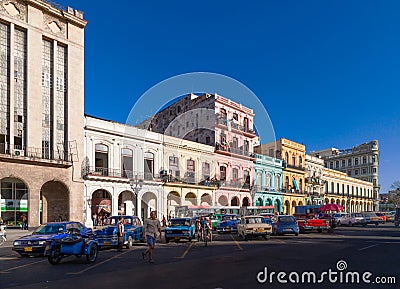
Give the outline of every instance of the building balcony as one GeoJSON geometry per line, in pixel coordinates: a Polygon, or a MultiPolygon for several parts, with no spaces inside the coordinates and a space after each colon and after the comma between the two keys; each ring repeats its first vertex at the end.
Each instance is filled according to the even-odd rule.
{"type": "Polygon", "coordinates": [[[327,182],[323,180],[318,177],[307,177],[305,180],[305,181],[307,184],[323,186],[323,185],[327,182]]]}
{"type": "Polygon", "coordinates": [[[127,180],[135,178],[146,181],[162,181],[160,174],[155,174],[151,172],[139,172],[128,170],[115,169],[103,167],[85,167],[82,173],[84,177],[89,178],[93,177],[116,178],[127,179],[127,180]]]}
{"type": "Polygon", "coordinates": [[[294,169],[300,171],[305,172],[306,169],[303,167],[295,165],[287,164],[284,160],[282,164],[283,168],[285,168],[294,169]]]}
{"type": "Polygon", "coordinates": [[[255,154],[250,152],[249,151],[242,148],[232,148],[230,145],[226,144],[222,144],[217,142],[215,148],[216,151],[219,151],[225,153],[235,154],[240,156],[244,156],[250,158],[255,159],[255,154]]]}
{"type": "Polygon", "coordinates": [[[231,180],[220,180],[218,181],[219,187],[228,188],[232,188],[250,190],[251,188],[251,184],[247,182],[231,180]]]}
{"type": "Polygon", "coordinates": [[[280,193],[282,192],[281,189],[278,189],[274,187],[264,186],[259,185],[255,185],[252,187],[252,191],[255,192],[267,192],[276,193],[274,192],[280,193]]]}
{"type": "Polygon", "coordinates": [[[49,166],[68,167],[72,166],[73,162],[72,154],[70,152],[62,150],[51,150],[48,148],[39,148],[22,146],[16,145],[12,145],[1,143],[0,146],[0,160],[11,162],[25,163],[32,164],[48,164],[49,166]]]}
{"type": "Polygon", "coordinates": [[[256,134],[255,130],[252,129],[247,126],[244,126],[239,124],[234,120],[233,119],[229,120],[224,116],[222,116],[218,114],[216,114],[216,125],[220,125],[227,128],[233,129],[242,133],[244,133],[248,134],[252,136],[255,136],[256,134]]]}

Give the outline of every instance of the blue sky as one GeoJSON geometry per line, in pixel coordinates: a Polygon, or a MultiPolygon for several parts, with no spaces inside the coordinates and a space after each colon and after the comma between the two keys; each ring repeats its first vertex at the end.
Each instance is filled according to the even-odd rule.
{"type": "Polygon", "coordinates": [[[85,34],[85,112],[92,115],[121,122],[125,122],[136,100],[149,89],[161,81],[179,74],[193,72],[211,72],[226,75],[243,83],[261,100],[271,119],[277,138],[283,137],[305,144],[307,152],[332,147],[344,149],[375,139],[379,141],[381,152],[379,178],[382,192],[386,192],[394,181],[400,180],[400,155],[399,151],[400,135],[400,72],[399,1],[236,1],[118,1],[59,0],[60,4],[84,11],[88,23],[85,34]]]}

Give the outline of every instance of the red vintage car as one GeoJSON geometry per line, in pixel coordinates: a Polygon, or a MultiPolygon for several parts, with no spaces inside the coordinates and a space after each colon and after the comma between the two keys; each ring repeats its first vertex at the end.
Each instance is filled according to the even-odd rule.
{"type": "Polygon", "coordinates": [[[327,232],[331,232],[332,230],[329,220],[320,218],[319,219],[318,215],[303,214],[293,214],[296,218],[300,233],[311,232],[315,231],[319,233],[323,232],[323,231],[327,232]]]}

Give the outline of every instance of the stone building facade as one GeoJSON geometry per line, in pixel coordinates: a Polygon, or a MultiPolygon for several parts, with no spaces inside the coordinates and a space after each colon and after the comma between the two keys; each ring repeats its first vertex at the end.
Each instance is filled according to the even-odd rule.
{"type": "Polygon", "coordinates": [[[44,1],[22,0],[0,1],[0,126],[0,168],[1,216],[8,226],[19,226],[23,215],[28,216],[28,226],[34,226],[59,218],[83,221],[83,182],[80,171],[83,158],[83,129],[84,91],[84,29],[86,25],[82,12],[70,8],[60,9],[44,1]]]}

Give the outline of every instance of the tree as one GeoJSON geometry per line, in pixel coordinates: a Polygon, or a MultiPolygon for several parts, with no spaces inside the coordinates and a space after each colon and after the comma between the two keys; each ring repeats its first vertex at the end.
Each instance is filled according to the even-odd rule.
{"type": "Polygon", "coordinates": [[[388,199],[388,203],[391,203],[396,205],[396,207],[398,207],[400,203],[400,181],[395,181],[391,186],[392,191],[389,192],[388,199]]]}

